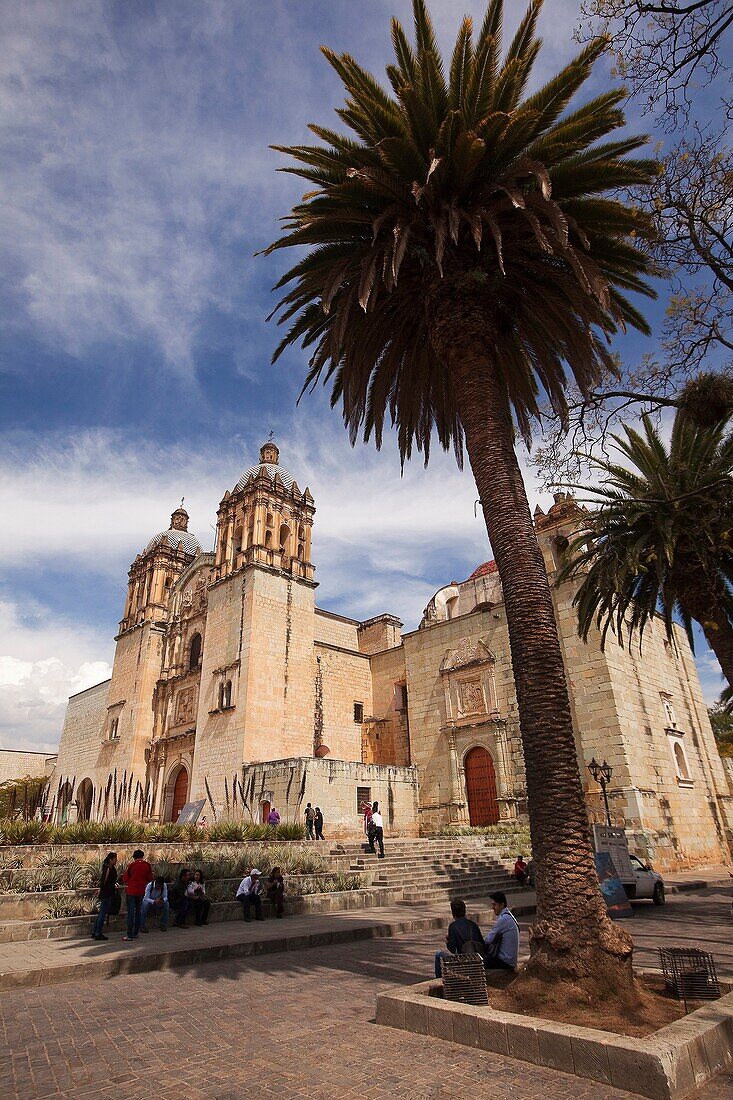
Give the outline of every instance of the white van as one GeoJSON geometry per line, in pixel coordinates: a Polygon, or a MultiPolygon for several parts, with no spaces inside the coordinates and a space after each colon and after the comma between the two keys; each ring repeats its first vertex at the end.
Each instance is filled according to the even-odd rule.
{"type": "Polygon", "coordinates": [[[593,825],[594,849],[599,852],[604,851],[610,854],[618,876],[630,900],[651,899],[657,906],[665,903],[665,887],[662,877],[637,856],[629,853],[627,837],[623,829],[609,826],[593,825]]]}

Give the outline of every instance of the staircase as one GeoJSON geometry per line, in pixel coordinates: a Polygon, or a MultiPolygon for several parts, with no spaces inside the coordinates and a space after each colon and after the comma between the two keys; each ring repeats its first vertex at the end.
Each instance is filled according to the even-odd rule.
{"type": "Polygon", "coordinates": [[[496,849],[490,849],[481,837],[457,837],[440,839],[386,840],[385,845],[386,858],[382,861],[370,853],[366,844],[342,844],[331,849],[331,857],[349,861],[348,866],[350,871],[371,873],[371,887],[395,891],[395,900],[410,903],[430,903],[455,897],[471,898],[484,897],[496,890],[517,892],[518,886],[507,866],[499,859],[496,849]]]}

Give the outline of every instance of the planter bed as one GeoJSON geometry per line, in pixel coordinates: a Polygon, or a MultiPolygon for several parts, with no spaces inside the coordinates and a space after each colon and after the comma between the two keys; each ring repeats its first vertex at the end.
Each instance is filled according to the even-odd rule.
{"type": "Polygon", "coordinates": [[[501,1012],[489,1006],[474,1006],[442,1000],[442,980],[432,980],[401,990],[377,995],[376,1020],[379,1024],[448,1040],[578,1076],[657,1100],[680,1100],[733,1062],[733,992],[719,999],[643,1038],[632,1038],[607,1032],[513,1013],[501,1012]]]}

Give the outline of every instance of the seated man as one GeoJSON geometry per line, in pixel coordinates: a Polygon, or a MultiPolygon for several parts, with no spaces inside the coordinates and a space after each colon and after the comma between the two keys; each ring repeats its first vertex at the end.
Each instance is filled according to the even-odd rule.
{"type": "Polygon", "coordinates": [[[485,965],[487,969],[498,969],[515,970],[517,965],[519,942],[519,927],[516,919],[508,908],[506,896],[503,892],[495,892],[490,895],[492,906],[496,919],[491,930],[484,939],[487,946],[485,957],[485,965]]]}
{"type": "Polygon", "coordinates": [[[144,933],[148,932],[146,925],[147,916],[151,913],[160,916],[160,931],[167,931],[169,915],[168,888],[162,876],[157,876],[153,881],[147,884],[142,901],[142,906],[140,932],[144,933]]]}
{"type": "Polygon", "coordinates": [[[182,868],[170,892],[170,906],[176,914],[175,926],[179,928],[186,928],[185,922],[193,901],[187,896],[187,890],[191,877],[190,869],[182,868]]]}
{"type": "Polygon", "coordinates": [[[521,887],[524,887],[527,877],[527,865],[522,854],[519,854],[515,862],[513,874],[521,887]]]}
{"type": "Polygon", "coordinates": [[[242,880],[236,894],[236,898],[240,901],[243,911],[243,920],[250,922],[250,909],[254,905],[256,920],[264,920],[262,913],[262,894],[261,873],[257,868],[253,868],[248,876],[242,880]]]}
{"type": "Polygon", "coordinates": [[[476,923],[466,918],[466,905],[462,899],[452,899],[450,905],[454,919],[449,926],[446,939],[447,951],[436,951],[435,956],[435,976],[439,979],[442,975],[442,959],[450,959],[453,955],[465,953],[466,944],[472,944],[475,953],[483,954],[483,937],[480,929],[476,923]]]}

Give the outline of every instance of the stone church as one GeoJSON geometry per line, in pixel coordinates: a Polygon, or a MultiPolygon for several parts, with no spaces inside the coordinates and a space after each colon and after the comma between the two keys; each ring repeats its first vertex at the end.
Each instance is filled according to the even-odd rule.
{"type": "MultiPolygon", "coordinates": [[[[363,801],[380,800],[388,835],[428,833],[448,824],[489,824],[526,817],[525,779],[501,582],[493,561],[479,566],[468,579],[443,586],[431,600],[417,629],[403,634],[401,621],[389,612],[362,622],[318,608],[311,548],[315,501],[280,463],[279,448],[270,441],[219,504],[214,551],[204,550],[191,532],[183,506],[173,512],[169,528],[154,536],[131,565],[111,679],[70,698],[52,786],[55,819],[126,816],[175,822],[184,803],[204,798],[206,820],[229,818],[262,821],[274,805],[284,820],[301,820],[306,801],[322,807],[330,837],[358,834],[363,801]]],[[[560,493],[547,514],[538,509],[534,520],[553,590],[572,704],[579,765],[591,818],[600,820],[603,800],[586,767],[593,757],[614,768],[608,791],[612,817],[660,867],[726,862],[733,803],[713,737],[692,654],[681,630],[671,645],[655,623],[645,636],[643,654],[610,641],[604,653],[596,636],[585,645],[577,636],[570,584],[555,585],[556,572],[583,510],[560,493]]]]}

